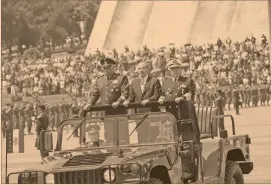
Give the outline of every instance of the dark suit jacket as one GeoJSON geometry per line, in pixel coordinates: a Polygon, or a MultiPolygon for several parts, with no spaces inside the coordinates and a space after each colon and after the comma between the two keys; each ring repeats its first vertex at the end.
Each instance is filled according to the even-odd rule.
{"type": "MultiPolygon", "coordinates": [[[[159,98],[162,92],[160,80],[156,78],[149,75],[148,75],[147,79],[143,92],[142,92],[140,84],[140,80],[141,79],[137,78],[134,80],[132,82],[130,86],[129,95],[128,99],[130,103],[139,103],[144,100],[154,101],[158,101],[159,98]]],[[[151,109],[151,111],[159,111],[159,109],[151,109]]],[[[146,108],[146,111],[143,111],[144,112],[148,111],[147,110],[146,108]]],[[[140,111],[137,112],[143,112],[141,111],[140,111]]]]}

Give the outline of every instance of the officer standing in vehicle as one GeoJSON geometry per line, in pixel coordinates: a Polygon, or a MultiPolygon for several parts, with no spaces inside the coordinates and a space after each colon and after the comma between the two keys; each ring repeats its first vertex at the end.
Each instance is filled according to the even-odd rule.
{"type": "MultiPolygon", "coordinates": [[[[190,101],[194,100],[195,86],[195,84],[193,80],[189,77],[184,77],[181,75],[182,71],[181,69],[182,65],[177,59],[173,59],[169,61],[168,66],[169,72],[170,70],[171,77],[166,78],[162,86],[162,94],[159,99],[158,101],[161,105],[165,101],[174,101],[178,103],[183,99],[190,101]]],[[[177,115],[177,111],[176,107],[170,107],[168,111],[175,115],[177,115]]]]}
{"type": "MultiPolygon", "coordinates": [[[[121,104],[128,98],[129,90],[129,86],[128,77],[124,75],[119,74],[115,72],[116,68],[116,62],[114,59],[105,57],[100,60],[100,63],[104,72],[104,74],[100,76],[96,79],[96,83],[94,85],[88,104],[85,105],[83,109],[85,110],[91,110],[91,106],[95,104],[101,98],[101,104],[106,105],[112,105],[113,108],[105,111],[105,115],[115,115],[126,114],[126,110],[113,109],[117,107],[121,104]]],[[[128,124],[122,124],[119,128],[121,129],[120,134],[120,140],[124,140],[125,142],[129,140],[128,129],[128,124]]],[[[112,141],[113,135],[113,124],[107,124],[104,126],[105,130],[106,140],[108,141],[112,141]]]]}
{"type": "Polygon", "coordinates": [[[49,125],[49,118],[45,113],[45,105],[39,105],[37,110],[38,112],[37,123],[36,127],[37,137],[35,146],[36,146],[38,150],[40,150],[41,159],[42,158],[50,155],[49,154],[49,153],[42,150],[39,145],[40,137],[40,135],[43,130],[47,130],[49,125]]]}

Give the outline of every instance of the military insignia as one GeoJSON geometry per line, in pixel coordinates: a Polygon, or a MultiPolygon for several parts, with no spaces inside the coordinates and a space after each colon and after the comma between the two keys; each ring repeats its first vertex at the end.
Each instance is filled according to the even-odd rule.
{"type": "Polygon", "coordinates": [[[118,83],[118,80],[115,80],[111,83],[116,84],[118,83]]]}

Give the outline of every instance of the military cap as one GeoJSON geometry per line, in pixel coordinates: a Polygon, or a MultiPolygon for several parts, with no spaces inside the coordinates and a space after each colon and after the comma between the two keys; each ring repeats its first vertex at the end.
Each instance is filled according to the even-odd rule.
{"type": "Polygon", "coordinates": [[[100,64],[103,66],[111,65],[115,65],[116,63],[116,61],[114,59],[110,58],[106,58],[108,57],[104,58],[100,60],[100,64]]]}
{"type": "Polygon", "coordinates": [[[176,59],[172,59],[168,62],[167,67],[168,65],[168,69],[176,68],[180,68],[182,64],[181,63],[181,62],[176,59]]]}
{"type": "Polygon", "coordinates": [[[96,133],[100,130],[100,126],[96,125],[91,125],[87,127],[86,130],[88,133],[96,133]]]}

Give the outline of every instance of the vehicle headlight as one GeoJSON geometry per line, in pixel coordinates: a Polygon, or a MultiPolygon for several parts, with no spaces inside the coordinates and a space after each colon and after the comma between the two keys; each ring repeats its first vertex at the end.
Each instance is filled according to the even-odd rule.
{"type": "Polygon", "coordinates": [[[138,164],[132,164],[131,167],[131,172],[135,174],[138,174],[140,172],[140,168],[138,164]]]}
{"type": "Polygon", "coordinates": [[[115,181],[116,173],[115,175],[115,170],[111,169],[108,169],[104,170],[104,172],[103,177],[105,181],[110,183],[111,182],[115,181]]]}
{"type": "Polygon", "coordinates": [[[45,177],[45,183],[48,184],[55,184],[54,175],[55,174],[47,174],[45,177]]]}

